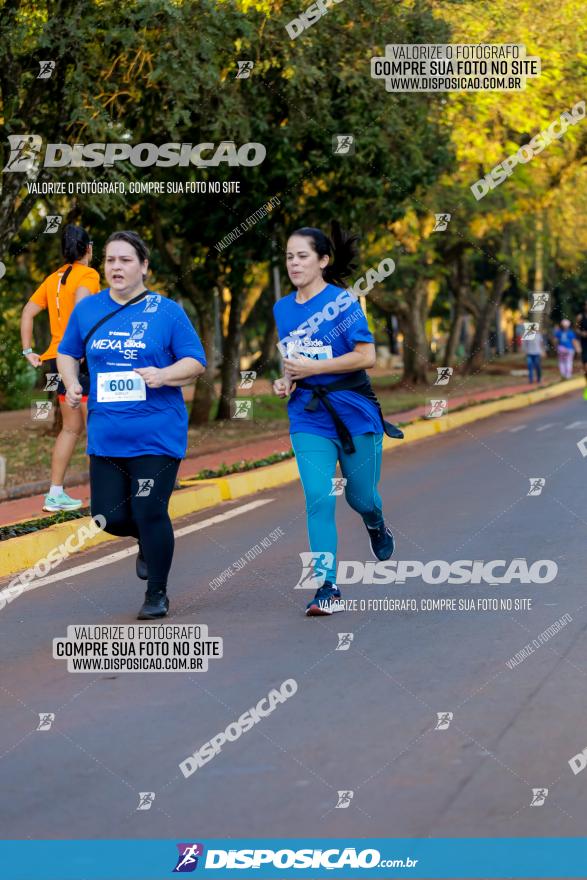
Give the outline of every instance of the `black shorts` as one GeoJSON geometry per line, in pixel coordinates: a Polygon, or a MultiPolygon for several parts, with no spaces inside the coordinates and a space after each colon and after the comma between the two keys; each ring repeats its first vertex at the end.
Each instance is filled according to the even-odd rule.
{"type": "Polygon", "coordinates": [[[587,340],[582,339],[581,342],[581,356],[582,362],[583,364],[587,364],[587,340]]]}
{"type": "MultiPolygon", "coordinates": [[[[45,375],[52,374],[57,374],[58,380],[56,387],[55,385],[54,376],[47,380],[45,390],[55,390],[60,400],[64,398],[66,391],[65,387],[58,373],[56,359],[50,359],[45,362],[47,369],[45,375]]],[[[80,366],[79,379],[82,389],[82,399],[86,402],[90,389],[90,379],[85,360],[80,366]]]]}

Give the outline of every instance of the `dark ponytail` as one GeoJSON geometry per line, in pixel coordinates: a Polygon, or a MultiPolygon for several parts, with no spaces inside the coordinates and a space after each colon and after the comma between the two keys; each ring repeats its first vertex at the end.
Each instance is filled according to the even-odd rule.
{"type": "Polygon", "coordinates": [[[86,255],[88,248],[91,243],[90,237],[86,230],[81,227],[69,224],[64,227],[61,244],[63,256],[67,263],[72,263],[82,258],[86,255]]]}
{"type": "Polygon", "coordinates": [[[311,227],[302,227],[291,234],[307,237],[311,240],[313,248],[319,257],[328,256],[331,260],[322,272],[324,281],[344,287],[346,280],[357,265],[356,259],[358,254],[357,242],[359,241],[359,236],[350,234],[342,229],[338,221],[333,220],[331,226],[331,238],[319,229],[311,227]]]}

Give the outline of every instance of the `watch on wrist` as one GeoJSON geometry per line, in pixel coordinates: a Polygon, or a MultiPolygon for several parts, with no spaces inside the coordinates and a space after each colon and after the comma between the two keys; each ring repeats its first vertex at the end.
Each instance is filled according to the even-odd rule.
{"type": "Polygon", "coordinates": [[[33,349],[32,348],[22,349],[22,355],[25,356],[26,356],[32,353],[33,351],[33,349]]]}

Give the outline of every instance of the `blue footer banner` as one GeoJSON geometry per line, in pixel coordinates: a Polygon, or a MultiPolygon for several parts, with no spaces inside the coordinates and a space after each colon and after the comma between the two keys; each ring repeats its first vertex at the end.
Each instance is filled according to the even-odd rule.
{"type": "Polygon", "coordinates": [[[221,878],[247,875],[266,878],[347,878],[355,876],[369,878],[587,878],[587,838],[461,839],[397,839],[383,838],[361,839],[221,839],[202,841],[137,840],[5,841],[0,843],[0,873],[3,880],[30,880],[41,877],[45,880],[157,880],[190,873],[221,878]]]}

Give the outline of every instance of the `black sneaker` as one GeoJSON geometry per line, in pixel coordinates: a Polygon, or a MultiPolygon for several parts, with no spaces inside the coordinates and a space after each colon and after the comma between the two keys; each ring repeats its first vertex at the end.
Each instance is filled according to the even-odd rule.
{"type": "Polygon", "coordinates": [[[394,538],[390,529],[383,522],[380,527],[373,528],[367,527],[370,540],[371,548],[374,557],[380,561],[388,560],[393,554],[395,547],[394,538]]]}
{"type": "Polygon", "coordinates": [[[137,619],[154,619],[164,617],[167,615],[169,607],[169,600],[165,590],[161,590],[154,593],[145,592],[145,600],[137,616],[137,619]]]}
{"type": "Polygon", "coordinates": [[[141,547],[139,542],[139,547],[136,562],[136,571],[137,577],[143,580],[148,580],[148,571],[146,562],[143,555],[141,547]]]}
{"type": "Polygon", "coordinates": [[[314,598],[306,607],[306,616],[316,616],[329,615],[333,613],[343,611],[344,607],[341,601],[341,591],[329,581],[326,581],[317,591],[314,598]]]}

